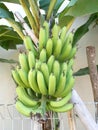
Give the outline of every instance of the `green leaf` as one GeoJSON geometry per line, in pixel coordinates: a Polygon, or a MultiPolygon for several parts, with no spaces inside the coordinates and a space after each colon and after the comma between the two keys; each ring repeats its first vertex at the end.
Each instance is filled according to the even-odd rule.
{"type": "Polygon", "coordinates": [[[14,19],[14,16],[12,12],[10,11],[9,10],[5,5],[6,4],[0,3],[0,18],[10,19],[14,19]]]}
{"type": "Polygon", "coordinates": [[[86,23],[79,27],[75,32],[73,41],[72,45],[74,46],[81,38],[83,36],[89,31],[89,27],[92,22],[96,19],[98,18],[98,17],[97,13],[93,14],[89,17],[89,18],[86,23]]]}
{"type": "MultiPolygon", "coordinates": [[[[89,68],[87,67],[79,69],[77,72],[74,72],[74,76],[82,76],[90,74],[89,73],[89,68]]],[[[96,65],[97,69],[98,71],[98,65],[96,65]]]]}
{"type": "Polygon", "coordinates": [[[67,16],[65,15],[69,9],[73,6],[74,6],[74,4],[78,1],[76,0],[71,0],[69,3],[61,13],[60,12],[58,19],[59,17],[59,24],[61,27],[66,26],[75,18],[72,16],[67,15],[69,16],[67,16]]]}
{"type": "Polygon", "coordinates": [[[98,12],[98,0],[79,0],[73,5],[75,6],[73,6],[69,9],[65,15],[69,15],[75,17],[77,17],[86,15],[90,14],[88,15],[98,12]]]}
{"type": "Polygon", "coordinates": [[[20,4],[19,1],[20,0],[0,0],[2,2],[7,2],[11,3],[20,4]]]}
{"type": "MultiPolygon", "coordinates": [[[[46,11],[47,12],[50,2],[50,0],[41,0],[39,1],[40,7],[40,8],[46,11]]],[[[57,0],[57,2],[55,6],[54,11],[53,13],[56,14],[58,9],[59,9],[61,5],[64,1],[65,0],[57,0]]]]}
{"type": "Polygon", "coordinates": [[[23,42],[21,38],[19,36],[12,28],[7,26],[1,25],[0,28],[0,46],[4,48],[5,49],[16,49],[16,45],[18,44],[22,44],[23,42]]]}
{"type": "Polygon", "coordinates": [[[59,20],[59,25],[62,29],[63,26],[66,26],[75,18],[71,16],[65,16],[60,19],[59,20]]]}
{"type": "Polygon", "coordinates": [[[87,67],[83,68],[82,68],[78,70],[78,71],[74,73],[74,76],[82,76],[90,74],[89,73],[89,68],[87,67]]]}
{"type": "Polygon", "coordinates": [[[11,59],[6,59],[0,58],[0,62],[13,64],[14,63],[18,63],[18,61],[11,59]]]}

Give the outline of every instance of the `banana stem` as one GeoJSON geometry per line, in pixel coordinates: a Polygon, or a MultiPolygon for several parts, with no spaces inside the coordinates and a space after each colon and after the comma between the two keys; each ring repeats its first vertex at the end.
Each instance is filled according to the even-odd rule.
{"type": "Polygon", "coordinates": [[[45,95],[42,95],[41,102],[42,114],[42,118],[45,119],[46,109],[46,101],[47,99],[45,95]]]}
{"type": "Polygon", "coordinates": [[[28,0],[30,5],[32,14],[36,23],[38,29],[38,31],[40,26],[39,21],[39,10],[37,4],[37,2],[36,4],[34,0],[28,0]]]}
{"type": "Polygon", "coordinates": [[[31,27],[33,30],[36,36],[38,37],[38,32],[34,18],[31,13],[27,5],[25,0],[19,0],[21,5],[22,5],[23,8],[27,16],[29,22],[31,26],[31,27]]]}
{"type": "Polygon", "coordinates": [[[55,5],[57,1],[58,0],[51,0],[49,6],[47,14],[46,19],[49,20],[53,11],[55,5]]]}
{"type": "Polygon", "coordinates": [[[22,39],[24,39],[24,35],[20,27],[19,26],[14,20],[10,19],[6,19],[12,27],[19,35],[22,39]]]}

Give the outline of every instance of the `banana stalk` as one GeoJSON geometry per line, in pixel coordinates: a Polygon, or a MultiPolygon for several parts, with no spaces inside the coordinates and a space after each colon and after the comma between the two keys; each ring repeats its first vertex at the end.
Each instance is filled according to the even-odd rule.
{"type": "Polygon", "coordinates": [[[31,26],[31,27],[33,30],[36,36],[38,37],[38,32],[36,24],[34,18],[31,13],[27,5],[26,0],[19,0],[21,5],[22,5],[23,8],[25,12],[31,26]]]}
{"type": "Polygon", "coordinates": [[[53,11],[55,5],[57,1],[58,0],[51,0],[50,3],[47,14],[46,19],[49,20],[53,11]]]}

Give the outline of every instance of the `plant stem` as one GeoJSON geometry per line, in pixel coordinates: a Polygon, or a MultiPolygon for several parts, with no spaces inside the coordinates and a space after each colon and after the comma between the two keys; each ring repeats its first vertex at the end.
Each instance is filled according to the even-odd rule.
{"type": "Polygon", "coordinates": [[[34,32],[37,37],[38,37],[38,32],[34,18],[31,13],[27,5],[26,0],[19,0],[21,5],[22,5],[23,8],[25,12],[27,17],[32,29],[33,29],[34,32]]]}
{"type": "Polygon", "coordinates": [[[39,11],[38,7],[35,2],[34,0],[28,0],[31,8],[32,14],[36,23],[38,29],[38,31],[40,26],[39,21],[40,21],[39,16],[39,11]]]}
{"type": "Polygon", "coordinates": [[[57,1],[58,0],[51,0],[49,6],[47,14],[46,19],[49,20],[53,11],[55,5],[57,1]]]}
{"type": "Polygon", "coordinates": [[[6,19],[12,27],[19,35],[22,39],[24,39],[24,35],[20,27],[19,26],[14,20],[10,19],[6,19]]]}

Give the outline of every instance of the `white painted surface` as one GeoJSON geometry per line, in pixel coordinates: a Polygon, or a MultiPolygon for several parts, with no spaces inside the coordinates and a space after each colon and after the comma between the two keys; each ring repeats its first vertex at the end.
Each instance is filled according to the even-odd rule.
{"type": "MultiPolygon", "coordinates": [[[[97,26],[94,28],[92,28],[93,24],[90,28],[90,31],[84,36],[83,37],[78,43],[78,48],[79,48],[77,53],[76,56],[74,67],[74,71],[76,71],[81,68],[87,66],[86,49],[86,48],[88,45],[92,45],[96,47],[96,61],[98,65],[98,26],[97,26]]],[[[14,98],[16,97],[15,89],[15,85],[11,77],[11,65],[2,63],[0,63],[0,104],[6,104],[13,103],[15,102],[14,98]]],[[[89,76],[83,76],[81,77],[76,77],[76,79],[75,88],[84,102],[87,103],[87,107],[91,113],[94,118],[95,112],[95,110],[93,102],[93,96],[92,89],[89,76]]],[[[14,59],[18,59],[18,54],[17,50],[11,50],[7,51],[1,48],[0,49],[0,57],[5,58],[14,59]]],[[[82,17],[84,18],[78,18],[75,22],[72,27],[72,29],[75,29],[86,21],[87,17],[82,17]]],[[[77,130],[85,130],[85,129],[78,118],[76,118],[77,130]]],[[[16,8],[16,4],[15,6],[10,5],[12,6],[9,6],[10,9],[14,9],[14,11],[20,10],[21,11],[23,10],[19,7],[16,8]]],[[[65,117],[62,122],[63,126],[64,124],[64,130],[65,130],[65,128],[68,129],[68,122],[64,121],[65,117]]],[[[2,20],[0,24],[2,24],[4,23],[2,20]]],[[[66,114],[62,114],[66,117],[67,119],[66,114]]],[[[63,128],[61,129],[62,130],[63,130],[63,128]]]]}

